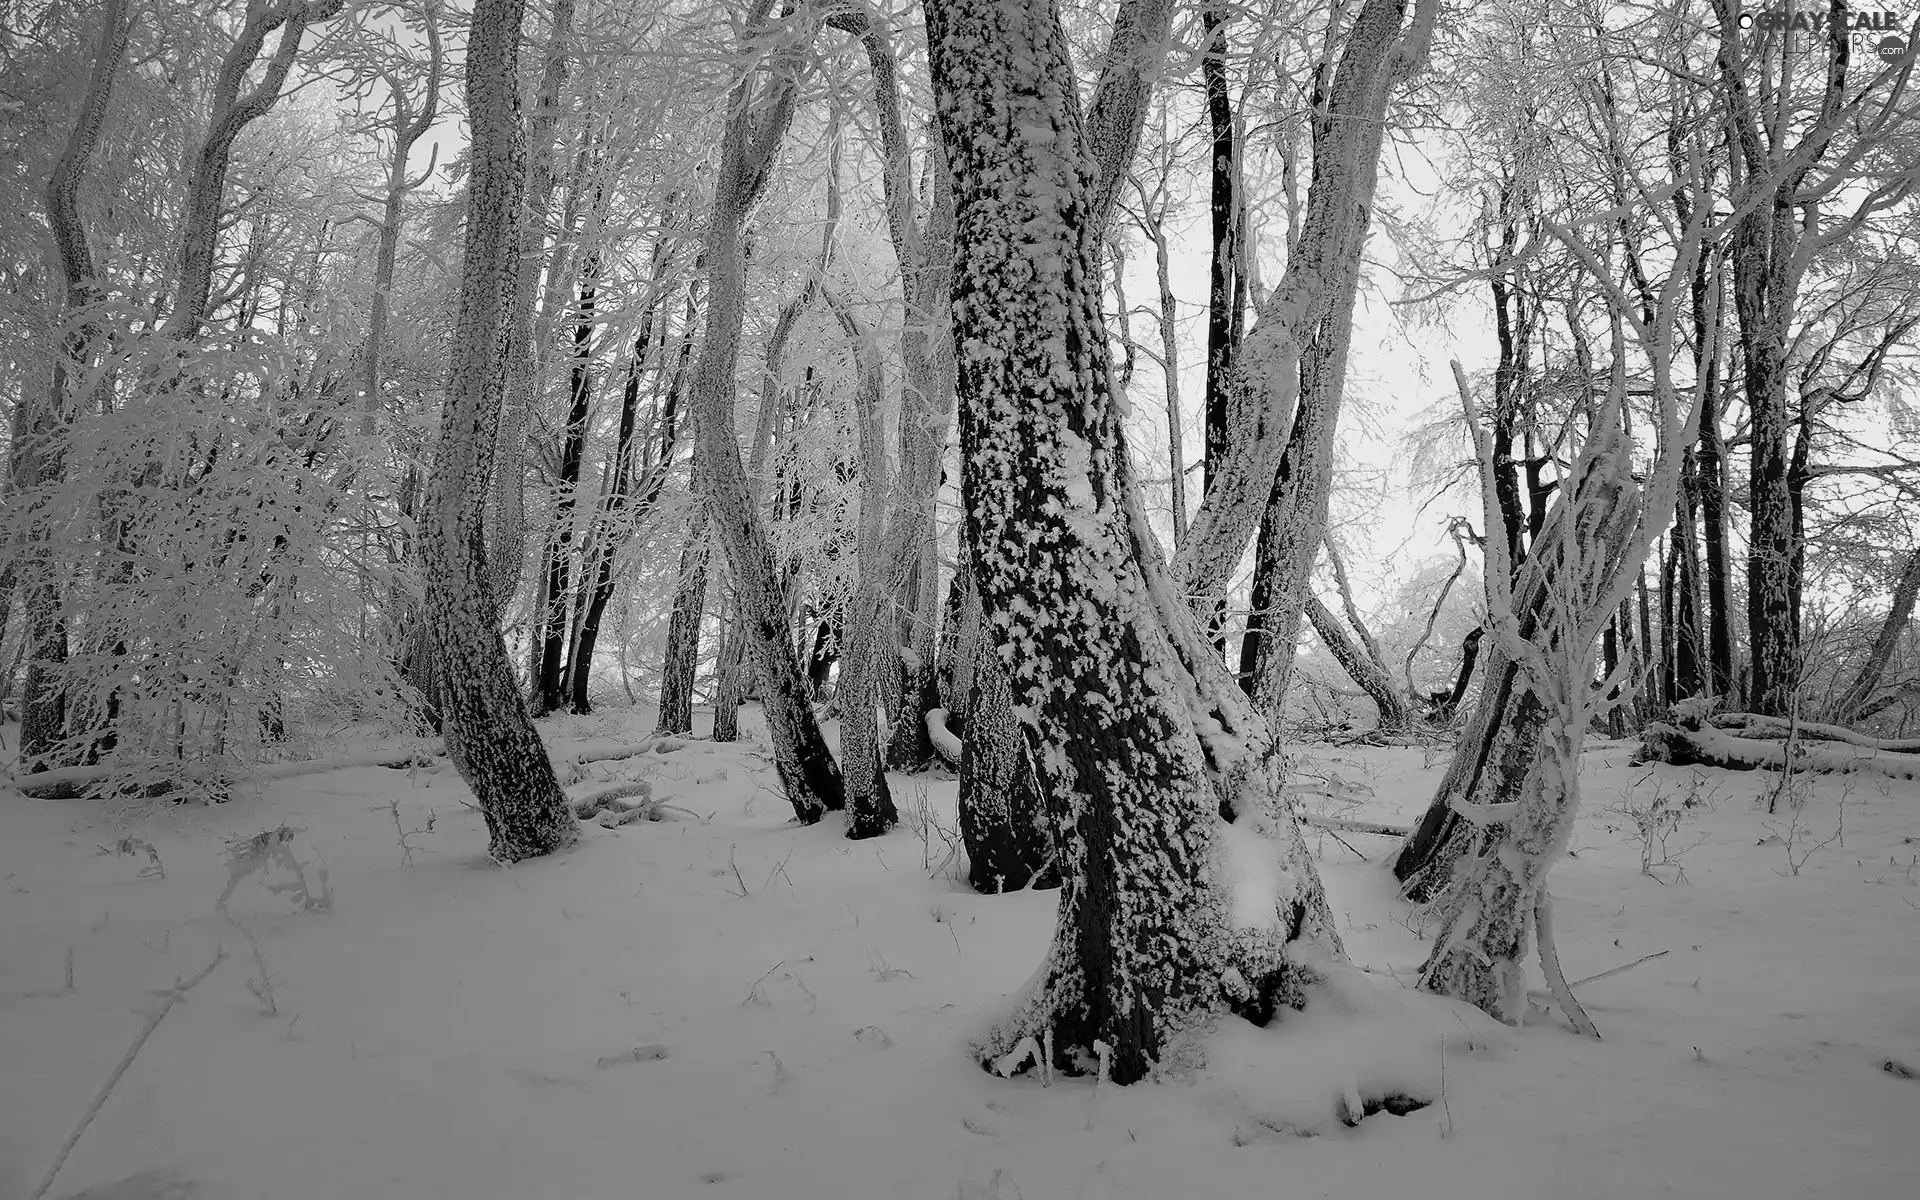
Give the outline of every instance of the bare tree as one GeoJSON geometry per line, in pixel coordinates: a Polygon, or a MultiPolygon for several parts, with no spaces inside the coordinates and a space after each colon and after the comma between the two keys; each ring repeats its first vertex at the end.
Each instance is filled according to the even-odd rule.
{"type": "Polygon", "coordinates": [[[757,0],[747,25],[751,46],[766,51],[765,67],[747,74],[732,88],[705,242],[708,288],[707,323],[691,382],[689,399],[705,486],[703,497],[710,525],[726,555],[744,638],[755,665],[779,775],[798,819],[815,823],[825,811],[845,806],[841,773],[819,731],[786,631],[786,596],[742,466],[734,420],[735,372],[744,309],[745,259],[741,240],[746,216],[765,190],[797,100],[800,46],[808,40],[767,21],[771,0],[757,0]]]}
{"type": "Polygon", "coordinates": [[[427,619],[442,680],[444,726],[450,755],[479,802],[490,829],[489,854],[505,864],[560,849],[577,838],[576,824],[538,734],[523,708],[497,623],[497,612],[486,576],[482,532],[503,396],[503,329],[517,284],[521,197],[526,183],[516,67],[526,0],[476,0],[466,55],[466,94],[471,136],[469,193],[460,294],[439,443],[425,495],[421,538],[427,619]]]}

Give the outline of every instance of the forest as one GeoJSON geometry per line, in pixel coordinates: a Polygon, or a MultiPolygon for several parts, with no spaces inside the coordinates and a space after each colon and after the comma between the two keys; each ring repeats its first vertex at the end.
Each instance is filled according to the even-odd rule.
{"type": "Polygon", "coordinates": [[[1920,79],[1920,9],[1680,0],[9,0],[0,23],[0,354],[0,1198],[907,1196],[967,1200],[1245,1195],[1550,1197],[1920,1195],[1920,79]]]}

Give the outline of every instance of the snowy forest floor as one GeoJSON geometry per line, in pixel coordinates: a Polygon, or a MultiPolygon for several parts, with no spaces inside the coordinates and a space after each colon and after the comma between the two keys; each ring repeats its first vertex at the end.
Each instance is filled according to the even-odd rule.
{"type": "MultiPolygon", "coordinates": [[[[50,1195],[181,1200],[596,1200],[601,1197],[995,1200],[1456,1196],[1493,1200],[1642,1197],[1867,1197],[1920,1195],[1920,1084],[1884,1064],[1920,1065],[1920,784],[1822,777],[1794,818],[1763,811],[1773,774],[1628,768],[1630,744],[1593,744],[1575,853],[1553,871],[1562,960],[1575,980],[1666,950],[1666,955],[1577,989],[1607,1041],[1583,1041],[1547,1010],[1510,1032],[1431,997],[1316,1004],[1263,1030],[1228,1021],[1212,1037],[1207,1071],[1140,1087],[988,1076],[965,1058],[964,1038],[1038,966],[1051,928],[1053,892],[981,897],[956,882],[953,780],[894,776],[903,827],[879,841],[847,843],[839,816],[806,830],[792,825],[749,712],[744,743],[701,743],[594,768],[594,778],[643,778],[697,817],[588,829],[576,849],[505,870],[484,858],[484,824],[452,770],[354,769],[287,779],[223,805],[115,815],[103,805],[0,797],[0,1200],[28,1196],[157,1003],[148,993],[194,975],[223,946],[228,958],[168,1014],[82,1138],[50,1195]],[[242,879],[220,915],[229,840],[285,825],[311,885],[325,863],[332,908],[301,912],[277,868],[242,879]],[[1639,835],[1617,809],[1630,789],[1644,810],[1661,788],[1668,805],[1695,796],[1668,842],[1683,866],[1642,875],[1639,835]],[[1430,1107],[1341,1127],[1337,1099],[1354,1082],[1432,1098],[1430,1107]],[[101,853],[127,836],[152,845],[165,876],[145,853],[101,853]]],[[[1380,864],[1390,840],[1349,834],[1315,840],[1351,957],[1389,988],[1414,978],[1427,950],[1380,864]]],[[[1446,763],[1419,750],[1303,748],[1324,810],[1402,824],[1419,814],[1446,763]]],[[[639,739],[651,710],[543,722],[550,747],[639,739]]]]}

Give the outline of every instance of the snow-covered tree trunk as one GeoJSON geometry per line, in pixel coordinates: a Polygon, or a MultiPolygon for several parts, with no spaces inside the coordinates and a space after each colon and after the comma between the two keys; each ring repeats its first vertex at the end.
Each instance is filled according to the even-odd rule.
{"type": "Polygon", "coordinates": [[[59,676],[67,657],[68,643],[54,563],[50,559],[44,502],[33,493],[58,485],[65,471],[60,437],[72,407],[67,396],[73,377],[86,369],[94,355],[92,320],[85,310],[98,298],[95,264],[79,205],[79,189],[106,117],[116,75],[132,30],[125,0],[105,0],[99,38],[85,94],[63,152],[55,164],[43,196],[63,287],[62,316],[77,323],[52,358],[51,382],[43,395],[25,387],[12,419],[9,465],[12,487],[27,507],[27,551],[7,561],[19,589],[25,618],[26,678],[22,697],[19,755],[25,773],[45,770],[64,733],[66,702],[59,676]]]}
{"type": "MultiPolygon", "coordinates": [[[[1501,781],[1496,791],[1452,801],[1467,840],[1438,903],[1444,915],[1419,981],[1422,987],[1473,1003],[1496,1018],[1517,1025],[1527,1004],[1524,966],[1538,932],[1539,949],[1550,981],[1562,988],[1548,921],[1547,875],[1571,836],[1579,801],[1579,755],[1594,708],[1592,676],[1595,641],[1631,580],[1627,570],[1643,515],[1627,438],[1618,423],[1618,406],[1608,406],[1609,424],[1593,430],[1581,461],[1581,483],[1571,509],[1552,532],[1534,540],[1530,557],[1536,563],[1551,557],[1557,569],[1541,571],[1543,601],[1530,636],[1522,634],[1502,582],[1506,564],[1488,572],[1496,598],[1490,618],[1501,645],[1513,661],[1522,702],[1539,713],[1531,739],[1508,738],[1494,777],[1501,781]],[[1521,762],[1512,751],[1523,739],[1532,741],[1521,762]]],[[[1575,1026],[1591,1033],[1590,1023],[1568,995],[1558,998],[1575,1026]]],[[[1671,510],[1648,515],[1669,519],[1671,510]]],[[[1492,556],[1505,559],[1497,544],[1492,556]]]]}
{"type": "Polygon", "coordinates": [[[423,5],[421,15],[427,43],[427,72],[417,110],[404,88],[390,84],[393,108],[389,126],[392,139],[387,175],[387,190],[377,231],[376,259],[370,299],[368,333],[359,359],[363,435],[373,436],[381,406],[381,363],[390,316],[392,286],[408,195],[430,179],[437,153],[418,177],[408,178],[411,150],[429,131],[439,117],[439,96],[445,65],[440,27],[441,9],[438,0],[423,5]]]}
{"type": "MultiPolygon", "coordinates": [[[[1479,811],[1516,802],[1537,762],[1550,713],[1511,652],[1512,638],[1483,638],[1479,653],[1484,659],[1480,696],[1431,804],[1396,855],[1392,866],[1407,895],[1420,902],[1433,898],[1452,880],[1459,860],[1476,843],[1477,827],[1460,814],[1464,805],[1479,811]]],[[[1564,635],[1547,631],[1543,623],[1558,618],[1551,603],[1567,586],[1560,576],[1566,561],[1562,531],[1567,515],[1564,498],[1549,508],[1537,544],[1546,547],[1530,555],[1507,594],[1517,638],[1529,643],[1561,640],[1564,635]]],[[[1586,555],[1623,554],[1637,512],[1616,476],[1599,471],[1612,465],[1605,456],[1594,456],[1573,489],[1580,525],[1574,536],[1586,555]]],[[[1505,563],[1505,539],[1486,541],[1505,563]]],[[[1485,583],[1491,593],[1502,585],[1489,568],[1485,583]]]]}
{"type": "Polygon", "coordinates": [[[1055,7],[1012,0],[936,0],[928,6],[930,54],[940,119],[953,169],[957,211],[954,316],[959,369],[967,540],[988,620],[1012,664],[1013,707],[1029,730],[1065,883],[1049,958],[1009,1013],[974,1044],[982,1062],[996,1062],[1028,1037],[1050,1047],[1055,1064],[1071,1071],[1088,1056],[1106,1056],[1115,1082],[1134,1082],[1209,1013],[1232,1007],[1262,1021],[1298,996],[1309,973],[1288,952],[1301,939],[1337,955],[1340,945],[1313,864],[1277,788],[1279,766],[1261,722],[1239,702],[1166,570],[1131,488],[1101,313],[1096,171],[1084,144],[1075,82],[1055,7]]]}
{"type": "MultiPolygon", "coordinates": [[[[901,111],[897,59],[886,22],[864,4],[848,4],[828,18],[829,24],[860,38],[873,80],[874,102],[883,158],[882,180],[888,231],[900,272],[904,324],[900,346],[902,373],[899,431],[899,469],[885,504],[879,547],[871,561],[885,599],[902,599],[909,611],[911,667],[901,685],[886,760],[894,769],[919,770],[934,757],[924,719],[935,690],[932,682],[936,593],[932,576],[933,511],[940,480],[940,459],[952,406],[954,383],[950,304],[953,213],[947,163],[937,131],[928,141],[926,173],[930,184],[924,219],[914,185],[912,153],[901,111]]],[[[886,638],[887,672],[899,673],[894,646],[886,638]]],[[[863,558],[861,572],[864,585],[869,563],[863,558]]],[[[862,638],[856,622],[850,637],[862,638]]]]}
{"type": "Polygon", "coordinates": [[[439,441],[425,497],[421,535],[427,621],[441,678],[442,715],[449,754],[484,812],[491,835],[489,854],[509,863],[564,847],[577,837],[576,823],[543,746],[521,703],[484,575],[483,520],[502,398],[502,329],[515,283],[523,167],[516,69],[524,0],[476,0],[464,68],[471,135],[469,196],[459,302],[439,441]]]}
{"type": "Polygon", "coordinates": [[[878,656],[895,652],[884,611],[889,598],[889,564],[885,559],[887,468],[882,404],[883,368],[872,337],[845,303],[829,291],[828,300],[845,333],[856,363],[854,416],[859,452],[860,508],[857,533],[858,576],[843,627],[844,643],[836,695],[841,709],[840,761],[844,779],[849,838],[880,837],[899,819],[882,765],[877,714],[879,699],[878,656]]]}
{"type": "MultiPolygon", "coordinates": [[[[790,803],[804,824],[844,804],[843,780],[808,702],[807,688],[786,635],[787,597],[741,462],[734,417],[736,365],[745,304],[744,224],[749,211],[764,190],[794,109],[800,65],[788,46],[770,55],[766,69],[770,77],[757,94],[750,77],[733,89],[705,242],[708,289],[707,323],[692,379],[690,405],[706,483],[704,500],[713,533],[724,550],[733,587],[739,631],[754,662],[778,772],[790,803]]],[[[764,0],[749,27],[756,37],[767,38],[764,0]]],[[[794,37],[790,30],[775,34],[783,42],[794,37]]]]}
{"type": "Polygon", "coordinates": [[[193,155],[180,232],[180,276],[174,307],[164,327],[169,337],[181,341],[196,339],[207,316],[227,177],[233,146],[246,126],[267,113],[279,98],[307,29],[338,14],[346,0],[288,0],[278,4],[248,4],[242,28],[220,63],[206,132],[193,155]],[[254,86],[242,91],[267,39],[277,29],[281,38],[254,86]]]}
{"type": "Polygon", "coordinates": [[[958,823],[968,858],[968,880],[977,892],[991,894],[1057,885],[1056,857],[1027,744],[1026,733],[1015,713],[1008,671],[990,637],[978,638],[959,773],[958,823]]]}
{"type": "MultiPolygon", "coordinates": [[[[1284,708],[1311,570],[1325,535],[1334,443],[1341,406],[1362,251],[1370,222],[1388,105],[1395,87],[1423,63],[1438,5],[1424,0],[1408,22],[1409,0],[1363,0],[1351,27],[1330,87],[1327,106],[1314,120],[1314,172],[1302,234],[1286,271],[1304,304],[1293,336],[1301,351],[1291,429],[1262,521],[1248,639],[1240,665],[1262,710],[1277,719],[1284,708]]],[[[1281,315],[1271,303],[1261,313],[1263,322],[1281,315]]]]}
{"type": "MultiPolygon", "coordinates": [[[[525,565],[528,530],[525,502],[529,429],[538,400],[542,347],[535,339],[535,310],[543,270],[550,286],[562,277],[572,242],[563,236],[547,251],[546,231],[558,178],[553,163],[555,134],[559,124],[561,96],[570,73],[569,41],[572,35],[577,0],[552,0],[551,27],[527,131],[525,202],[520,218],[527,228],[515,266],[514,299],[505,318],[504,398],[490,483],[492,504],[486,536],[489,590],[498,612],[504,616],[513,601],[525,565]]],[[[541,604],[535,601],[530,660],[541,652],[538,632],[541,604]]],[[[529,661],[531,678],[538,679],[537,662],[529,661]]],[[[536,573],[544,591],[546,576],[536,573]]]]}

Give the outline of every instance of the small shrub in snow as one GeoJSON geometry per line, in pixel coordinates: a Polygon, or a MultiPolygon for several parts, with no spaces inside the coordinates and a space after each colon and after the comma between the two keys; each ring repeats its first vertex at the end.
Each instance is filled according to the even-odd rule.
{"type": "Polygon", "coordinates": [[[244,880],[255,873],[265,873],[277,865],[295,876],[292,882],[267,882],[269,892],[286,895],[304,911],[332,908],[333,899],[328,869],[323,863],[317,868],[315,884],[308,884],[305,866],[292,851],[291,842],[303,829],[283,824],[276,828],[263,831],[250,838],[230,840],[227,845],[229,876],[227,885],[216,902],[216,907],[224,911],[227,900],[244,880]]]}
{"type": "Polygon", "coordinates": [[[1640,844],[1640,873],[1663,883],[1685,881],[1681,857],[1706,839],[1704,833],[1675,846],[1671,840],[1698,809],[1713,807],[1714,792],[1702,790],[1703,779],[1696,773],[1683,789],[1666,780],[1654,785],[1650,792],[1644,786],[1654,777],[1651,772],[1630,786],[1617,804],[1601,810],[1601,815],[1609,818],[1606,829],[1640,844]],[[1663,879],[1659,872],[1670,868],[1674,874],[1673,880],[1663,879]]]}
{"type": "Polygon", "coordinates": [[[113,854],[117,857],[145,855],[149,862],[137,872],[137,878],[165,878],[165,870],[155,847],[143,839],[129,836],[121,838],[111,845],[102,844],[97,847],[101,855],[113,854]]]}
{"type": "Polygon", "coordinates": [[[1848,788],[1839,796],[1836,808],[1836,824],[1833,833],[1821,839],[1804,821],[1804,800],[1789,807],[1789,819],[1785,823],[1771,820],[1762,822],[1782,847],[1787,861],[1788,870],[1775,872],[1783,876],[1797,876],[1814,854],[1830,845],[1837,843],[1844,847],[1844,812],[1851,792],[1848,788]]]}

